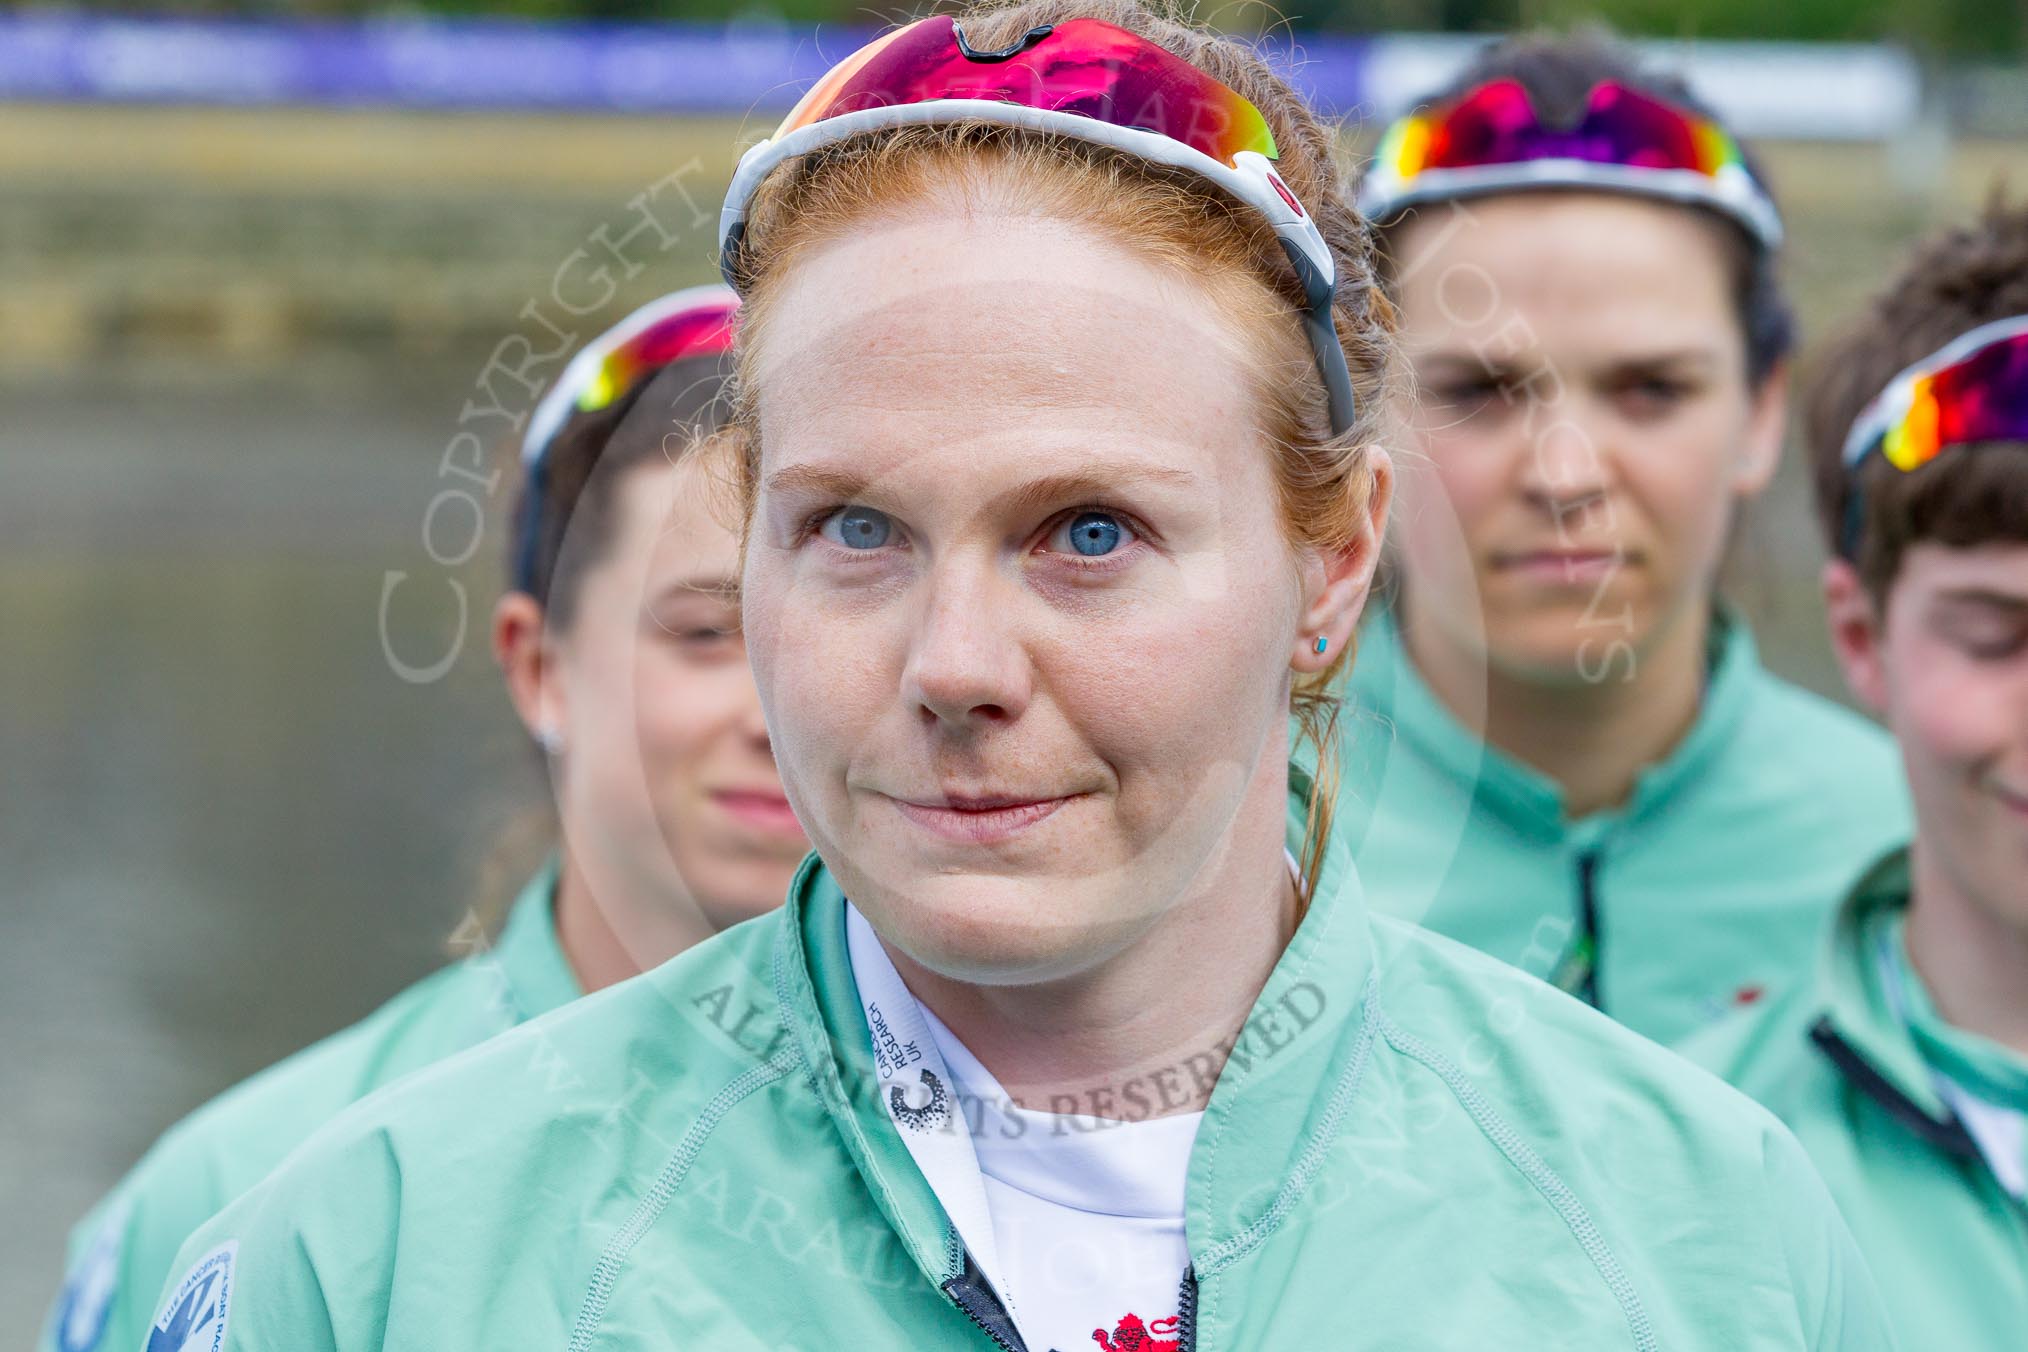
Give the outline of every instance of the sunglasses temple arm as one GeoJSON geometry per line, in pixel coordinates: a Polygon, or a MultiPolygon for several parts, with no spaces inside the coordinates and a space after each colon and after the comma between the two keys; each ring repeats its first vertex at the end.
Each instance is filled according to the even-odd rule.
{"type": "Polygon", "coordinates": [[[522,541],[514,563],[513,584],[520,591],[533,594],[536,583],[535,575],[539,546],[536,536],[541,516],[546,477],[543,459],[538,459],[527,467],[521,515],[518,525],[522,541]]]}
{"type": "MultiPolygon", "coordinates": [[[[720,276],[727,286],[736,288],[738,284],[739,253],[745,230],[745,222],[743,218],[721,227],[721,250],[719,262],[720,276]]],[[[734,209],[728,206],[722,214],[731,215],[734,209]]]]}
{"type": "Polygon", "coordinates": [[[1334,434],[1341,434],[1350,429],[1356,419],[1356,402],[1342,348],[1328,309],[1321,311],[1313,308],[1305,315],[1305,325],[1327,392],[1330,418],[1334,434]]]}
{"type": "Polygon", "coordinates": [[[1326,388],[1330,421],[1334,434],[1341,435],[1353,426],[1357,415],[1356,399],[1351,385],[1348,365],[1332,316],[1335,287],[1331,278],[1321,271],[1301,249],[1285,237],[1279,241],[1296,271],[1308,299],[1304,324],[1318,370],[1326,388]]]}
{"type": "Polygon", "coordinates": [[[1851,479],[1839,532],[1838,553],[1841,558],[1856,567],[1859,562],[1860,541],[1863,532],[1865,509],[1862,492],[1855,473],[1851,479]]]}

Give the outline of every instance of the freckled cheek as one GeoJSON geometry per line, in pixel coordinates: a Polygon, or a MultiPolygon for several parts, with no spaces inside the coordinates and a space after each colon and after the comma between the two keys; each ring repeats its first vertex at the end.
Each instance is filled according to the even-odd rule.
{"type": "Polygon", "coordinates": [[[1099,757],[1114,767],[1126,789],[1202,771],[1222,742],[1238,751],[1258,740],[1261,718],[1271,717],[1272,694],[1287,668],[1275,661],[1282,639],[1274,607],[1258,604],[1271,584],[1265,577],[1239,581],[1220,596],[1203,587],[1185,604],[1172,604],[1127,621],[1073,627],[1032,648],[1039,676],[1067,717],[1099,757]]]}
{"type": "Polygon", "coordinates": [[[746,612],[748,653],[767,713],[778,766],[793,795],[811,799],[843,792],[841,778],[862,754],[881,716],[892,707],[900,684],[894,654],[899,637],[894,618],[814,603],[813,599],[791,590],[751,599],[746,612]]]}
{"type": "MultiPolygon", "coordinates": [[[[780,687],[805,655],[797,651],[797,629],[808,625],[779,561],[762,556],[774,552],[756,537],[742,581],[743,597],[741,621],[747,658],[764,708],[775,718],[782,701],[780,687]]],[[[812,641],[821,641],[821,631],[812,641]]]]}

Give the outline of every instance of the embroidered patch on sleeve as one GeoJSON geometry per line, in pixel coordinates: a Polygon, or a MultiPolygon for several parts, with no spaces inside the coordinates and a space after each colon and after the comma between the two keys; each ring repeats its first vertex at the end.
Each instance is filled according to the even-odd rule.
{"type": "Polygon", "coordinates": [[[181,1279],[152,1327],[145,1352],[218,1352],[225,1338],[237,1245],[236,1239],[219,1246],[197,1261],[181,1279]]]}
{"type": "Polygon", "coordinates": [[[103,1335],[116,1289],[131,1206],[124,1198],[111,1208],[65,1282],[59,1301],[55,1332],[57,1352],[93,1352],[103,1335]]]}

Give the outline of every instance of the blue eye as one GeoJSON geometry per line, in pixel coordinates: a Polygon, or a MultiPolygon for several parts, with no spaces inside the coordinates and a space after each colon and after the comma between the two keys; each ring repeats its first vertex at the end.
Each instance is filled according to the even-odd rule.
{"type": "Polygon", "coordinates": [[[892,520],[885,514],[873,509],[861,507],[845,507],[826,519],[821,532],[829,539],[849,549],[860,550],[876,549],[885,544],[892,534],[892,520]]]}
{"type": "Polygon", "coordinates": [[[1066,535],[1069,548],[1080,555],[1088,557],[1103,557],[1121,547],[1128,535],[1128,529],[1112,514],[1096,511],[1085,511],[1072,518],[1056,534],[1066,535]]]}

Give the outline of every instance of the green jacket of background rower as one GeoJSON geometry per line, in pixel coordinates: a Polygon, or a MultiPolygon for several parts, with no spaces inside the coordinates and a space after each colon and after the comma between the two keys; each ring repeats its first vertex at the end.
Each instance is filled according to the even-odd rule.
{"type": "Polygon", "coordinates": [[[267,1174],[286,1155],[349,1104],[407,1072],[466,1049],[503,1030],[576,998],[581,992],[557,941],[551,914],[554,864],[537,874],[516,900],[497,944],[408,988],[360,1022],[282,1061],[207,1103],[171,1129],[73,1232],[64,1286],[42,1332],[37,1352],[130,1352],[142,1346],[178,1249],[191,1232],[267,1174]]]}
{"type": "MultiPolygon", "coordinates": [[[[2008,1195],[1939,1093],[1916,1035],[1892,1007],[1881,968],[1882,944],[1900,945],[1899,922],[1909,900],[1907,857],[1898,851],[1872,870],[1851,895],[1824,943],[1814,979],[1768,1008],[1739,1015],[1685,1044],[1684,1053],[1727,1077],[1774,1111],[1796,1132],[1851,1225],[1906,1347],[1964,1352],[2018,1352],[2028,1344],[2028,1204],[2008,1195]]],[[[1935,1015],[1919,984],[1909,991],[1926,1019],[1935,1015]]]]}
{"type": "MultiPolygon", "coordinates": [[[[187,1244],[163,1308],[183,1337],[224,1326],[222,1352],[467,1351],[513,1347],[803,1352],[842,1348],[1015,1348],[1010,1327],[870,1086],[877,1083],[844,941],[843,897],[814,857],[796,878],[785,910],[731,929],[637,979],[587,998],[395,1087],[352,1110],[187,1244]]],[[[1189,1166],[1186,1224],[1195,1277],[1180,1294],[1186,1352],[1328,1347],[1878,1349],[1890,1346],[1876,1297],[1843,1225],[1792,1137],[1762,1110],[1714,1079],[1529,977],[1413,927],[1368,917],[1343,841],[1333,840],[1305,918],[1264,988],[1214,1089],[1189,1166]]]]}
{"type": "Polygon", "coordinates": [[[1553,781],[1473,737],[1424,682],[1405,653],[1393,615],[1382,612],[1364,626],[1342,725],[1346,747],[1338,808],[1375,907],[1459,940],[1577,994],[1636,1031],[1668,1045],[1806,975],[1824,924],[1865,865],[1912,833],[1904,779],[1892,741],[1875,725],[1766,672],[1747,626],[1721,613],[1714,620],[1705,694],[1696,722],[1668,758],[1644,770],[1622,808],[1572,820],[1553,781]]]}

